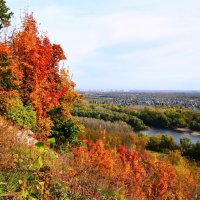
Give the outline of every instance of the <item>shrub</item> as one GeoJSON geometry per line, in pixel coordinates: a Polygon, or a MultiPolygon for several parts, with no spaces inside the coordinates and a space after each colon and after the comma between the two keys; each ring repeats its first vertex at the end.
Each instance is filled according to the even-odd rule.
{"type": "Polygon", "coordinates": [[[184,138],[180,138],[180,148],[183,154],[189,150],[192,144],[191,143],[190,139],[186,137],[182,137],[184,138]]]}
{"type": "Polygon", "coordinates": [[[200,122],[198,122],[192,121],[190,125],[190,128],[194,130],[200,131],[200,122]]]}
{"type": "Polygon", "coordinates": [[[176,143],[173,138],[173,137],[166,135],[157,134],[154,136],[149,137],[149,140],[147,144],[147,149],[159,152],[168,152],[172,150],[176,150],[174,149],[178,148],[176,143]]]}
{"type": "Polygon", "coordinates": [[[32,130],[35,130],[36,128],[36,113],[31,105],[26,105],[24,106],[21,100],[17,99],[12,99],[10,108],[7,112],[7,118],[12,120],[15,123],[26,128],[28,128],[32,130]]]}
{"type": "Polygon", "coordinates": [[[162,135],[161,134],[157,134],[154,136],[149,137],[149,140],[147,145],[147,149],[155,151],[160,151],[160,147],[161,139],[162,135]]]}
{"type": "Polygon", "coordinates": [[[77,123],[75,119],[71,118],[69,118],[63,117],[65,118],[60,118],[54,119],[54,125],[52,126],[51,133],[51,137],[54,137],[56,140],[56,145],[57,147],[68,142],[72,143],[76,143],[78,142],[77,138],[77,134],[78,134],[81,128],[81,126],[77,123]]]}
{"type": "Polygon", "coordinates": [[[197,142],[191,145],[191,147],[185,154],[191,158],[197,160],[195,161],[200,161],[200,141],[197,142]]]}
{"type": "Polygon", "coordinates": [[[54,183],[50,188],[49,193],[50,191],[51,197],[55,200],[60,200],[65,199],[66,195],[65,189],[63,187],[60,183],[54,183]]]}
{"type": "Polygon", "coordinates": [[[135,141],[136,149],[139,151],[144,151],[145,150],[147,145],[149,141],[149,137],[143,132],[139,132],[139,134],[137,136],[136,143],[135,141]]]}
{"type": "Polygon", "coordinates": [[[127,122],[128,124],[132,126],[135,131],[148,129],[148,128],[141,119],[138,118],[134,116],[131,116],[127,122]]]}
{"type": "Polygon", "coordinates": [[[173,137],[171,137],[167,135],[162,135],[161,139],[160,148],[160,149],[164,149],[160,151],[170,151],[176,149],[177,145],[173,137]]]}

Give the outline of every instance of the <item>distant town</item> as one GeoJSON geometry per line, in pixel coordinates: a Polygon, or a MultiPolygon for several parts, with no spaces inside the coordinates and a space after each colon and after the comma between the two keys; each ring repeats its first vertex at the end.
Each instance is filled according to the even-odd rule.
{"type": "Polygon", "coordinates": [[[122,91],[124,90],[116,91],[112,90],[106,91],[100,90],[102,91],[95,91],[92,90],[88,91],[79,91],[80,93],[84,95],[85,99],[92,103],[99,104],[112,104],[124,106],[126,105],[145,106],[158,106],[177,107],[181,107],[196,110],[200,109],[200,92],[198,91],[122,91]]]}

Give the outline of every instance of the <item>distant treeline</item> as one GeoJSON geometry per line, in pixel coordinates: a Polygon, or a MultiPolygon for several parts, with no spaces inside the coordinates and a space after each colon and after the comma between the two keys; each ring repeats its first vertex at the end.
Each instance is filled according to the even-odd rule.
{"type": "Polygon", "coordinates": [[[80,104],[82,105],[77,105],[73,107],[72,112],[73,115],[83,117],[88,117],[92,118],[101,119],[112,122],[119,121],[123,121],[130,125],[135,131],[147,129],[149,125],[150,126],[166,129],[187,128],[193,130],[200,131],[200,111],[196,111],[187,109],[177,108],[157,108],[151,107],[137,108],[130,106],[124,106],[108,105],[102,104],[104,105],[90,104],[80,104]]]}
{"type": "Polygon", "coordinates": [[[134,130],[144,130],[148,128],[141,119],[138,118],[138,117],[131,114],[124,112],[120,112],[122,111],[115,109],[111,109],[113,108],[108,106],[102,105],[103,106],[99,105],[92,104],[88,105],[78,105],[72,108],[72,115],[82,117],[87,117],[91,118],[100,119],[107,121],[115,122],[116,121],[123,121],[130,125],[130,126],[134,128],[134,130]]]}

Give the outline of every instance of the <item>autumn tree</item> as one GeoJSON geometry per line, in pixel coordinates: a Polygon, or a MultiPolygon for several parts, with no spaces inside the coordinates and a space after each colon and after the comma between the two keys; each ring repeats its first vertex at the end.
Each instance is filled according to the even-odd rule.
{"type": "Polygon", "coordinates": [[[50,113],[51,109],[60,108],[62,116],[70,117],[70,107],[79,97],[78,93],[75,90],[75,83],[69,79],[69,72],[63,69],[60,69],[59,65],[60,61],[66,59],[64,52],[60,45],[56,44],[52,44],[47,36],[39,32],[38,29],[37,24],[32,14],[26,14],[22,24],[22,27],[12,35],[11,39],[4,44],[2,43],[0,46],[1,61],[0,72],[3,82],[1,80],[1,88],[2,92],[8,91],[16,93],[24,105],[32,105],[37,114],[37,122],[39,130],[44,133],[49,134],[53,123],[50,113]]]}

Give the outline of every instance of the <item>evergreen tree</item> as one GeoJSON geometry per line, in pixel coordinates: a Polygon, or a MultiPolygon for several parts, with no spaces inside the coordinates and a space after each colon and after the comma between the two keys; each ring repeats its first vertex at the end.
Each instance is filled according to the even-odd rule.
{"type": "Polygon", "coordinates": [[[2,29],[4,27],[8,26],[10,22],[10,18],[12,17],[13,13],[14,12],[10,12],[10,10],[6,5],[6,1],[4,0],[0,0],[0,29],[2,29]]]}

